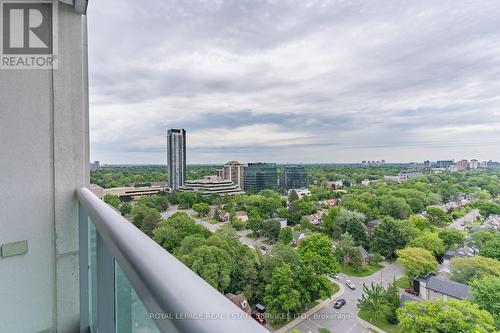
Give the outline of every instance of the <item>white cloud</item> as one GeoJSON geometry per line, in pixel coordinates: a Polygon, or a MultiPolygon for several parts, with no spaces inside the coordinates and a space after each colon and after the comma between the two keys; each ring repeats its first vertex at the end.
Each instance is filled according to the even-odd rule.
{"type": "Polygon", "coordinates": [[[191,1],[169,0],[121,1],[119,8],[112,0],[103,0],[89,9],[91,89],[91,129],[92,157],[107,162],[134,163],[164,161],[164,135],[168,127],[184,127],[189,131],[190,163],[223,162],[230,159],[270,159],[280,162],[341,162],[380,158],[404,161],[440,158],[444,155],[457,158],[500,159],[500,151],[491,143],[499,140],[500,108],[500,30],[498,22],[500,3],[496,1],[421,1],[391,0],[368,2],[362,0],[330,1],[191,1]]]}

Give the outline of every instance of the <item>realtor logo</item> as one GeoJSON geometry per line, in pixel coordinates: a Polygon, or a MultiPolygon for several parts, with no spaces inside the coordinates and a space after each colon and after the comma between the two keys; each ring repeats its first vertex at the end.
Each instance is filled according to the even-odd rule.
{"type": "Polygon", "coordinates": [[[4,69],[6,68],[21,69],[44,69],[55,68],[57,64],[57,58],[56,54],[57,48],[57,0],[51,1],[26,1],[0,0],[0,11],[1,27],[0,39],[1,49],[0,54],[1,58],[0,67],[4,69]]]}

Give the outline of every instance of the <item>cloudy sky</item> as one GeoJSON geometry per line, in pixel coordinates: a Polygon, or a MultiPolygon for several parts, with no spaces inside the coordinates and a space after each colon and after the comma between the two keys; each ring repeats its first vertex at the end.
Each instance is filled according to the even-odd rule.
{"type": "Polygon", "coordinates": [[[472,158],[500,160],[500,1],[474,0],[338,0],[334,1],[240,0],[101,0],[91,2],[89,10],[89,58],[91,74],[91,158],[106,163],[166,163],[166,132],[168,128],[185,128],[188,133],[188,163],[222,163],[228,160],[290,162],[358,162],[362,160],[413,161],[472,158]]]}

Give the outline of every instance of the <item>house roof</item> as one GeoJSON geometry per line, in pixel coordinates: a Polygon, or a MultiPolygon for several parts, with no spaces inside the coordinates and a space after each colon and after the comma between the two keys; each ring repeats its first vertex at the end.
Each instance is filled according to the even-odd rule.
{"type": "Polygon", "coordinates": [[[295,240],[299,240],[299,239],[304,237],[305,235],[303,233],[296,231],[294,231],[293,234],[293,239],[295,240]]]}
{"type": "Polygon", "coordinates": [[[379,220],[373,220],[368,222],[367,221],[367,226],[373,227],[378,225],[382,222],[379,220]]]}
{"type": "Polygon", "coordinates": [[[369,254],[364,247],[360,245],[359,247],[358,245],[358,248],[360,252],[364,259],[365,258],[369,257],[369,254]]]}
{"type": "Polygon", "coordinates": [[[249,313],[251,312],[251,307],[250,307],[248,302],[243,293],[237,294],[237,295],[230,293],[225,294],[225,295],[230,301],[236,305],[241,309],[246,312],[249,313]]]}
{"type": "Polygon", "coordinates": [[[419,277],[418,280],[422,281],[426,281],[426,288],[440,293],[460,299],[467,299],[470,295],[470,289],[467,285],[456,282],[449,280],[440,278],[433,275],[428,274],[425,278],[419,277]]]}

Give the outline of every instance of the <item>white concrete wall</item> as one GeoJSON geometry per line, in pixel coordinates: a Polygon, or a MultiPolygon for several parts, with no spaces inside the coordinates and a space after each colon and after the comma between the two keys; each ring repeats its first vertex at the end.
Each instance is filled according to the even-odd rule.
{"type": "Polygon", "coordinates": [[[24,240],[28,240],[28,254],[0,259],[0,332],[18,333],[49,332],[77,332],[79,328],[78,233],[77,204],[74,193],[75,189],[88,184],[89,178],[88,131],[88,96],[86,42],[86,18],[73,11],[71,6],[59,2],[59,68],[55,70],[0,70],[0,244],[24,240]]]}

